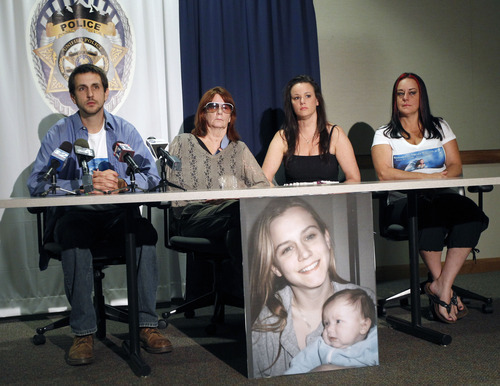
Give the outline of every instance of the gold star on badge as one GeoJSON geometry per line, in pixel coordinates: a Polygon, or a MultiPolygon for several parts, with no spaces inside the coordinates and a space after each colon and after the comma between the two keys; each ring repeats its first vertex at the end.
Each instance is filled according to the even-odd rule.
{"type": "MultiPolygon", "coordinates": [[[[106,72],[108,68],[107,57],[101,54],[96,50],[89,50],[82,41],[78,50],[76,51],[67,52],[57,60],[57,54],[53,49],[53,44],[48,45],[34,50],[34,52],[50,69],[50,74],[47,82],[46,93],[63,92],[68,91],[67,85],[60,82],[55,75],[54,71],[58,68],[62,76],[67,79],[75,67],[88,63],[101,66],[106,72]],[[60,65],[56,65],[58,61],[60,65]]],[[[114,44],[109,54],[111,63],[115,68],[125,55],[128,49],[114,44]]],[[[114,77],[109,80],[109,90],[122,90],[122,84],[117,71],[114,71],[114,77]]]]}

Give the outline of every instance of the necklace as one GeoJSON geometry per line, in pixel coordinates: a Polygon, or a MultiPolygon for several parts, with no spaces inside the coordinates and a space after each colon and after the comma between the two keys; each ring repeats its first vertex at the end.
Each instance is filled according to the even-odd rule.
{"type": "Polygon", "coordinates": [[[307,327],[311,330],[312,328],[311,324],[309,323],[307,319],[304,315],[300,309],[295,303],[293,299],[292,300],[292,304],[293,310],[295,310],[303,321],[304,321],[307,327]]]}
{"type": "Polygon", "coordinates": [[[303,134],[302,134],[300,130],[299,131],[299,135],[305,140],[307,144],[310,144],[312,140],[313,141],[316,136],[316,131],[313,136],[309,141],[303,134]]]}

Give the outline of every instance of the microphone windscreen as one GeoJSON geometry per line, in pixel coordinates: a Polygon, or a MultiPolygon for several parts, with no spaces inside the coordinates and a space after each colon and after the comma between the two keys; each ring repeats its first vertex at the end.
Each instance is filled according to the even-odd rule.
{"type": "Polygon", "coordinates": [[[62,143],[59,148],[62,150],[63,150],[68,153],[71,153],[72,149],[72,144],[70,142],[66,141],[62,143]]]}
{"type": "Polygon", "coordinates": [[[98,170],[100,171],[104,171],[110,169],[112,169],[113,171],[112,165],[107,161],[101,161],[103,162],[99,163],[98,170]]]}
{"type": "Polygon", "coordinates": [[[89,144],[88,141],[82,138],[78,138],[74,143],[74,146],[79,146],[85,148],[89,148],[89,144]]]}
{"type": "Polygon", "coordinates": [[[118,141],[114,143],[112,147],[114,152],[116,151],[116,148],[118,144],[123,143],[125,142],[119,141],[118,141]]]}

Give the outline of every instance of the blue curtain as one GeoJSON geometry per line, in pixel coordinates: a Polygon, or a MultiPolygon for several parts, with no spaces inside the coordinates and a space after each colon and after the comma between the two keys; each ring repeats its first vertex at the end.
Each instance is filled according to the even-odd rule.
{"type": "Polygon", "coordinates": [[[259,162],[263,161],[269,142],[282,123],[282,92],[288,80],[299,74],[309,74],[320,83],[319,58],[315,12],[312,0],[180,0],[180,29],[184,124],[184,132],[190,132],[193,127],[193,119],[199,100],[205,91],[215,86],[222,86],[229,90],[235,99],[237,115],[236,128],[259,162]]]}

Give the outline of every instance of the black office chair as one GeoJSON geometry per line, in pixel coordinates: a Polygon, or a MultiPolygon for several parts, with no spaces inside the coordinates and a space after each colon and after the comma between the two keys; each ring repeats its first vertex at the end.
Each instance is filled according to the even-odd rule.
{"type": "MultiPolygon", "coordinates": [[[[379,235],[387,239],[394,241],[408,241],[408,229],[398,224],[391,223],[387,217],[387,202],[388,192],[376,192],[372,194],[379,202],[379,235]]],[[[482,311],[485,313],[493,313],[493,299],[485,297],[454,285],[453,289],[461,299],[464,304],[469,304],[471,300],[476,300],[482,303],[482,311]]],[[[388,302],[399,301],[399,305],[404,308],[408,306],[411,293],[410,288],[386,298],[378,300],[377,308],[379,317],[386,316],[386,306],[388,302]]],[[[483,186],[474,186],[468,187],[468,191],[474,193],[478,193],[478,206],[483,210],[483,193],[492,191],[493,185],[485,185],[483,186]]],[[[420,294],[425,294],[425,284],[433,280],[429,272],[428,279],[420,283],[420,294]]],[[[431,307],[429,306],[423,315],[430,320],[434,319],[431,307]]],[[[464,194],[463,188],[460,188],[460,193],[464,194]]]]}
{"type": "MultiPolygon", "coordinates": [[[[125,264],[125,257],[124,252],[117,251],[115,246],[108,245],[104,242],[92,249],[94,280],[94,304],[97,320],[97,328],[96,337],[101,340],[105,338],[106,334],[106,319],[126,323],[128,323],[128,315],[126,311],[126,307],[116,307],[105,304],[105,299],[103,293],[102,279],[105,277],[103,270],[107,267],[112,265],[125,264]]],[[[45,252],[52,259],[61,260],[61,246],[55,242],[43,242],[43,236],[46,218],[46,208],[28,208],[29,212],[37,215],[37,232],[39,253],[45,252]]],[[[35,345],[40,345],[46,342],[45,332],[54,330],[62,327],[69,326],[69,316],[68,316],[42,327],[37,328],[32,340],[35,345]]]]}
{"type": "Polygon", "coordinates": [[[239,238],[240,234],[229,232],[218,239],[212,239],[200,237],[189,237],[176,235],[174,227],[173,210],[170,204],[164,204],[160,207],[164,210],[165,246],[169,249],[187,254],[186,276],[186,289],[185,300],[183,304],[162,314],[164,320],[160,322],[163,328],[169,323],[165,320],[175,314],[183,313],[187,319],[195,316],[195,310],[209,306],[214,306],[210,324],[205,329],[207,334],[214,335],[218,324],[224,322],[225,304],[243,308],[243,297],[232,294],[227,288],[227,273],[230,269],[231,258],[228,251],[228,247],[235,237],[239,238]],[[200,283],[209,277],[208,289],[200,295],[200,290],[206,290],[200,283]],[[211,273],[207,275],[206,268],[210,269],[211,273]]]}

